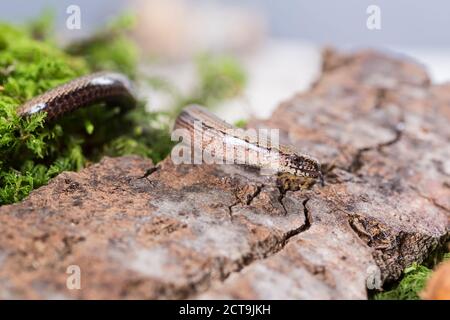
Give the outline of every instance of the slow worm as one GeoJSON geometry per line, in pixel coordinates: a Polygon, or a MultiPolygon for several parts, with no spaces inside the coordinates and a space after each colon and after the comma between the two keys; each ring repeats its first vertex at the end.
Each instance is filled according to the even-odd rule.
{"type": "Polygon", "coordinates": [[[124,75],[119,73],[105,72],[100,72],[77,78],[67,83],[50,90],[24,103],[18,110],[18,114],[22,116],[28,116],[40,112],[47,112],[46,121],[54,120],[70,112],[80,108],[100,102],[105,102],[109,105],[118,105],[124,108],[130,108],[134,106],[136,102],[131,81],[124,75]]]}
{"type": "Polygon", "coordinates": [[[184,129],[191,134],[191,143],[195,149],[207,150],[214,157],[219,159],[221,163],[227,163],[244,164],[279,172],[292,174],[298,176],[317,178],[323,183],[323,179],[320,163],[312,157],[305,154],[301,154],[292,147],[272,142],[269,136],[253,135],[248,133],[248,131],[236,128],[222,120],[205,109],[196,105],[192,105],[184,108],[176,120],[174,129],[184,129]],[[227,156],[229,150],[232,156],[227,156]]]}
{"type": "MultiPolygon", "coordinates": [[[[192,135],[199,129],[193,124],[197,122],[201,123],[202,139],[201,148],[211,148],[219,151],[221,146],[226,148],[231,147],[245,155],[247,160],[245,164],[262,168],[272,167],[273,162],[277,161],[276,171],[289,173],[298,176],[322,179],[321,167],[319,162],[310,156],[299,153],[290,147],[282,145],[272,145],[270,139],[259,139],[254,137],[250,137],[243,132],[230,125],[203,108],[196,106],[187,106],[180,114],[175,123],[175,129],[184,129],[192,135]]],[[[100,102],[104,102],[126,108],[131,108],[137,103],[131,81],[124,74],[107,72],[101,72],[77,78],[67,83],[50,90],[28,101],[18,108],[18,115],[25,117],[40,112],[47,112],[46,121],[52,121],[74,110],[100,102]]],[[[239,163],[236,158],[232,158],[231,163],[239,163]]],[[[214,155],[224,157],[226,153],[214,155]]]]}

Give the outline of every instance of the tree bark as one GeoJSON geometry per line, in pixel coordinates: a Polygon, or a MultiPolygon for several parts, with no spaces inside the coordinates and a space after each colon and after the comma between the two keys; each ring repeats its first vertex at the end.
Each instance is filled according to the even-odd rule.
{"type": "Polygon", "coordinates": [[[422,67],[404,58],[391,58],[369,50],[345,56],[326,49],[322,75],[310,90],[281,104],[268,121],[252,121],[249,126],[257,128],[280,128],[282,142],[292,144],[321,160],[325,173],[325,186],[304,184],[301,188],[287,187],[277,177],[260,175],[258,171],[246,167],[227,165],[174,165],[168,157],[157,169],[149,160],[136,157],[107,158],[81,171],[61,173],[47,185],[36,190],[22,203],[0,207],[0,298],[150,298],[343,299],[367,299],[367,288],[377,288],[384,283],[398,279],[404,268],[415,262],[421,262],[449,239],[450,219],[450,85],[433,86],[422,67]],[[66,285],[69,265],[80,266],[81,290],[69,290],[66,285]]]}

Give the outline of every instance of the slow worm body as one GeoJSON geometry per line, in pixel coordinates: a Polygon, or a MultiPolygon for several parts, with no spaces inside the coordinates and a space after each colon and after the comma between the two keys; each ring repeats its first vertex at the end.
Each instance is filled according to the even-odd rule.
{"type": "Polygon", "coordinates": [[[178,117],[175,123],[175,129],[185,129],[191,133],[191,144],[194,148],[209,152],[209,156],[221,159],[220,163],[227,163],[244,164],[283,173],[289,173],[294,175],[322,179],[321,167],[319,162],[315,159],[305,154],[300,153],[289,146],[276,143],[268,136],[256,134],[249,134],[249,131],[236,128],[217,117],[202,107],[195,105],[185,107],[178,117]]]}
{"type": "Polygon", "coordinates": [[[136,100],[134,96],[131,82],[126,76],[119,73],[105,72],[100,72],[77,78],[67,83],[50,90],[30,100],[18,108],[18,114],[22,116],[27,116],[39,112],[47,112],[46,120],[51,121],[77,109],[100,102],[105,102],[109,104],[119,105],[124,108],[129,108],[135,105],[136,100]]]}
{"type": "MultiPolygon", "coordinates": [[[[273,163],[277,162],[276,171],[289,173],[295,175],[322,179],[321,169],[318,161],[309,156],[299,153],[290,147],[271,143],[270,139],[250,136],[243,131],[238,130],[203,108],[196,106],[187,106],[180,114],[175,123],[175,129],[185,129],[193,138],[196,133],[201,134],[201,142],[196,144],[202,149],[212,150],[215,157],[227,157],[225,150],[220,154],[220,150],[234,149],[237,155],[242,154],[246,160],[244,164],[263,168],[274,168],[273,163]],[[194,125],[200,122],[200,126],[194,125]]],[[[132,83],[126,76],[119,73],[100,72],[78,78],[48,91],[30,100],[18,108],[18,115],[25,117],[40,112],[47,112],[46,121],[52,121],[74,110],[100,102],[104,102],[126,108],[132,108],[137,101],[133,92],[132,83]]],[[[235,154],[232,158],[228,157],[226,163],[242,163],[235,154]]]]}

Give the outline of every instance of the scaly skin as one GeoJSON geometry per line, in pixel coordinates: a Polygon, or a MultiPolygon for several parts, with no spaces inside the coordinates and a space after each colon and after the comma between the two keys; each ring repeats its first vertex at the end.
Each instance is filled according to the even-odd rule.
{"type": "Polygon", "coordinates": [[[126,108],[134,106],[136,101],[132,92],[132,86],[130,80],[125,76],[118,73],[104,72],[100,72],[77,78],[67,83],[50,90],[28,101],[18,109],[18,114],[22,116],[27,116],[41,111],[47,113],[46,121],[50,121],[60,117],[79,108],[91,105],[95,103],[102,102],[114,103],[126,108]]]}
{"type": "MultiPolygon", "coordinates": [[[[277,161],[278,164],[277,171],[305,177],[318,178],[322,181],[322,175],[320,163],[310,156],[296,152],[293,148],[283,145],[272,145],[270,139],[263,137],[249,136],[244,130],[240,130],[225,122],[198,105],[192,105],[183,109],[176,121],[174,129],[187,129],[190,134],[195,147],[200,148],[204,150],[208,148],[215,151],[215,155],[220,158],[226,164],[227,154],[226,148],[230,146],[236,149],[236,153],[241,152],[245,154],[245,164],[270,169],[273,162],[277,161]],[[197,133],[197,137],[203,136],[200,142],[194,139],[194,133],[197,133]],[[202,124],[202,128],[193,126],[196,121],[202,124]]],[[[236,163],[240,163],[236,157],[236,163]]]]}
{"type": "MultiPolygon", "coordinates": [[[[242,130],[237,129],[199,106],[193,105],[185,108],[178,117],[175,124],[175,129],[186,129],[194,142],[194,146],[200,147],[201,151],[214,150],[214,156],[218,157],[226,163],[244,164],[272,170],[276,163],[276,172],[287,173],[303,177],[320,178],[323,183],[320,163],[310,156],[296,152],[293,148],[282,145],[273,145],[269,138],[253,136],[242,130]],[[233,157],[227,157],[227,147],[233,148],[233,157]],[[198,128],[193,124],[201,121],[202,127],[198,128]],[[201,140],[197,141],[193,138],[200,134],[201,140]]],[[[41,95],[34,98],[27,102],[18,109],[18,114],[24,117],[39,112],[47,112],[46,121],[51,121],[79,108],[100,102],[114,103],[124,108],[129,108],[135,105],[136,101],[130,80],[125,76],[118,73],[100,72],[78,78],[48,91],[41,95]]]]}

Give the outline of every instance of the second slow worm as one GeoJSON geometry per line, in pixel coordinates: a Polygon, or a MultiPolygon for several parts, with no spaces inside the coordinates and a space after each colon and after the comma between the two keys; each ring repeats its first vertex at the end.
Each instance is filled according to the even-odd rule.
{"type": "Polygon", "coordinates": [[[106,72],[99,72],[77,78],[67,83],[50,90],[24,103],[17,111],[20,116],[28,116],[40,112],[47,112],[46,121],[54,120],[74,110],[100,102],[105,102],[120,106],[123,108],[130,108],[134,106],[136,101],[131,82],[128,77],[120,73],[106,72]]]}
{"type": "MultiPolygon", "coordinates": [[[[263,144],[256,139],[250,139],[245,134],[241,134],[239,130],[231,130],[233,126],[223,121],[205,109],[198,106],[187,106],[180,114],[175,123],[175,129],[180,128],[186,129],[193,135],[197,127],[193,125],[197,121],[202,123],[202,131],[206,132],[208,144],[203,141],[202,148],[214,145],[231,146],[245,153],[257,155],[254,157],[250,156],[245,164],[262,168],[268,166],[274,158],[278,163],[277,171],[305,177],[318,178],[322,179],[321,167],[319,162],[310,156],[299,153],[290,147],[282,145],[275,146],[263,144]]],[[[108,72],[100,72],[77,78],[67,83],[50,90],[24,103],[17,111],[20,116],[25,117],[40,112],[47,112],[46,121],[51,121],[77,109],[97,103],[104,102],[126,108],[132,108],[137,102],[131,81],[124,74],[108,72]]]]}

